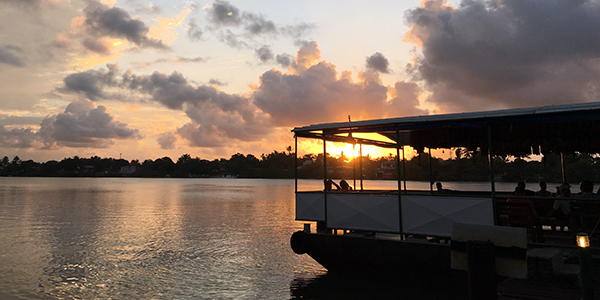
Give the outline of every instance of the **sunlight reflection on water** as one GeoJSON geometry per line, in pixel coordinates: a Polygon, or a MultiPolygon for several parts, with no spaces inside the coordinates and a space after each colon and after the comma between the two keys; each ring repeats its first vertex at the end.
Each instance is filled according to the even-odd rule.
{"type": "MultiPolygon", "coordinates": [[[[342,284],[306,255],[296,255],[290,249],[289,240],[292,233],[302,229],[303,224],[294,220],[294,180],[232,179],[147,179],[125,178],[0,178],[0,295],[0,299],[277,299],[301,298],[309,290],[316,300],[342,284]]],[[[369,291],[370,282],[352,285],[350,294],[342,292],[338,295],[362,294],[369,291]]],[[[394,189],[397,182],[371,182],[365,182],[365,188],[394,189]]],[[[322,180],[300,180],[299,185],[304,188],[322,189],[322,180]]],[[[370,297],[384,299],[388,292],[384,286],[376,285],[381,292],[370,297]]],[[[429,183],[410,183],[418,187],[429,183]]],[[[447,188],[457,188],[449,183],[447,188]]]]}

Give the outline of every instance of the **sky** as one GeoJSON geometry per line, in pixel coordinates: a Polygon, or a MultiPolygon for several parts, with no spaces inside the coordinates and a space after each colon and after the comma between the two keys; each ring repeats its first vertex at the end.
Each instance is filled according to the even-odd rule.
{"type": "MultiPolygon", "coordinates": [[[[600,1],[521,0],[407,1],[312,0],[286,1],[72,0],[0,0],[0,155],[42,161],[94,156],[143,160],[169,156],[174,160],[183,154],[205,159],[228,158],[237,153],[259,156],[294,145],[292,128],[311,124],[433,114],[477,111],[599,101],[600,85],[600,1]]],[[[298,153],[319,152],[319,144],[302,140],[298,153]]]]}

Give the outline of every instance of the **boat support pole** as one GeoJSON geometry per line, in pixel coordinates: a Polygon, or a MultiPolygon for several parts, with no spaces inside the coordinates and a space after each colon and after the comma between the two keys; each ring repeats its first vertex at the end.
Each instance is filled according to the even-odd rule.
{"type": "Polygon", "coordinates": [[[362,144],[359,144],[359,157],[360,155],[359,162],[359,166],[360,170],[359,171],[360,179],[361,191],[363,191],[363,176],[362,169],[363,171],[362,162],[362,144]]]}
{"type": "Polygon", "coordinates": [[[327,160],[326,143],[326,139],[327,138],[323,137],[323,162],[324,172],[323,176],[324,190],[324,221],[317,222],[317,232],[320,233],[326,233],[328,232],[327,227],[327,197],[328,193],[327,188],[327,160]]]}
{"type": "Polygon", "coordinates": [[[488,141],[488,158],[490,175],[491,191],[492,197],[492,201],[494,216],[494,224],[498,224],[497,216],[496,203],[495,183],[494,172],[493,155],[492,132],[491,125],[489,124],[487,125],[488,141]]]}
{"type": "Polygon", "coordinates": [[[562,178],[562,182],[565,183],[566,183],[566,174],[564,157],[564,153],[562,151],[560,154],[561,160],[561,164],[562,178]]]}
{"type": "Polygon", "coordinates": [[[298,191],[298,138],[299,137],[295,136],[295,142],[294,155],[294,159],[295,165],[294,163],[295,169],[295,193],[299,192],[298,191]]]}
{"type": "Polygon", "coordinates": [[[401,190],[401,176],[400,161],[399,156],[400,148],[398,143],[399,139],[399,132],[400,131],[396,130],[396,156],[395,163],[396,161],[397,179],[397,184],[398,202],[399,224],[399,232],[402,238],[403,239],[404,239],[403,235],[402,220],[402,211],[401,190]]]}
{"type": "Polygon", "coordinates": [[[429,164],[429,168],[430,188],[430,192],[433,193],[433,178],[432,165],[431,148],[428,148],[429,164]]]}
{"type": "Polygon", "coordinates": [[[402,148],[402,152],[403,156],[402,160],[403,174],[402,178],[403,178],[404,187],[404,191],[406,191],[407,190],[406,185],[406,165],[405,152],[405,148],[403,144],[402,148]]]}

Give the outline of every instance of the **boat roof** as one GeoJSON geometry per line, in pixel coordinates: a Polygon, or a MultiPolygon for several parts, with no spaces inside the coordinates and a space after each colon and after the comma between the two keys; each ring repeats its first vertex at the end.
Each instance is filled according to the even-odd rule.
{"type": "Polygon", "coordinates": [[[368,144],[392,148],[408,145],[420,152],[425,148],[442,148],[465,147],[473,150],[479,148],[486,152],[490,143],[487,133],[491,134],[494,154],[503,155],[507,154],[520,156],[547,151],[569,153],[575,152],[600,153],[600,141],[597,137],[600,133],[600,102],[582,103],[475,112],[416,116],[348,122],[326,123],[297,127],[292,130],[297,137],[315,138],[350,143],[368,144]],[[376,140],[352,137],[352,133],[378,133],[395,142],[381,142],[376,140]]]}

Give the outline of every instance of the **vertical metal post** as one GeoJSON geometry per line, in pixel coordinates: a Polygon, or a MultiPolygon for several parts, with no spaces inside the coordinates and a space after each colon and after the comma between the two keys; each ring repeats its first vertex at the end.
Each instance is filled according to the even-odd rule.
{"type": "Polygon", "coordinates": [[[406,166],[405,151],[405,147],[403,144],[402,148],[402,152],[403,156],[402,160],[403,174],[404,190],[405,191],[407,190],[406,185],[406,166]]]}
{"type": "Polygon", "coordinates": [[[353,187],[355,191],[356,189],[356,157],[355,148],[355,144],[353,144],[353,187]]]}
{"type": "Polygon", "coordinates": [[[360,179],[360,183],[361,187],[360,188],[362,192],[363,190],[363,176],[362,169],[363,171],[362,162],[362,144],[359,144],[359,153],[360,157],[359,164],[360,172],[359,170],[360,179]]]}
{"type": "Polygon", "coordinates": [[[331,232],[327,230],[327,197],[328,193],[327,188],[327,160],[326,143],[326,139],[324,135],[323,140],[323,158],[324,176],[323,180],[324,186],[324,221],[321,221],[317,222],[317,232],[320,233],[329,233],[331,232]]]}
{"type": "Polygon", "coordinates": [[[294,163],[295,169],[295,193],[299,192],[298,191],[298,138],[295,134],[295,140],[294,155],[294,159],[295,165],[294,163]]]}
{"type": "Polygon", "coordinates": [[[561,151],[560,155],[561,159],[561,164],[562,178],[562,182],[564,183],[568,182],[566,180],[566,174],[564,158],[564,155],[561,151]]]}
{"type": "Polygon", "coordinates": [[[496,206],[495,180],[494,175],[493,153],[492,134],[491,125],[487,124],[488,142],[488,156],[490,176],[491,190],[492,197],[492,201],[494,216],[494,224],[498,224],[498,220],[496,206]]]}
{"type": "Polygon", "coordinates": [[[403,233],[402,222],[402,211],[401,190],[401,176],[399,153],[400,149],[399,144],[399,132],[400,131],[396,130],[396,156],[395,163],[396,161],[397,179],[397,191],[398,195],[399,225],[399,232],[402,236],[403,233]]]}
{"type": "Polygon", "coordinates": [[[432,165],[431,148],[428,148],[429,164],[429,172],[430,192],[433,193],[433,182],[432,165]]]}

